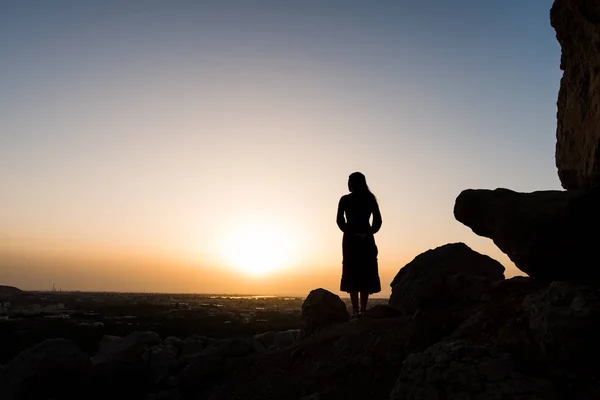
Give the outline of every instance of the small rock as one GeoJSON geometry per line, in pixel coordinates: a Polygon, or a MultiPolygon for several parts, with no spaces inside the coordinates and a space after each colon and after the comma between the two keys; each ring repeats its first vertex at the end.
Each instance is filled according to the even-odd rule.
{"type": "Polygon", "coordinates": [[[324,327],[337,323],[347,322],[350,317],[345,304],[338,296],[331,292],[324,289],[315,289],[309,293],[302,306],[301,323],[301,336],[305,337],[324,327]]]}

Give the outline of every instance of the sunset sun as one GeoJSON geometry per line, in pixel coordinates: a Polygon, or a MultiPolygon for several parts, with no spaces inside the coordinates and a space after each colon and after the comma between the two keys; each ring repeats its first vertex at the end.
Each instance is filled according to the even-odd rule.
{"type": "Polygon", "coordinates": [[[221,249],[221,255],[228,266],[246,274],[258,276],[265,275],[283,269],[292,259],[293,248],[291,238],[278,226],[263,222],[250,222],[235,228],[225,236],[221,249]]]}

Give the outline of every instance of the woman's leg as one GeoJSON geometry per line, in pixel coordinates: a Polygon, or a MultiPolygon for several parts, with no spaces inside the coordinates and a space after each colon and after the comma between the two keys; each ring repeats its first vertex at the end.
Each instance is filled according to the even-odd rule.
{"type": "Polygon", "coordinates": [[[366,312],[369,293],[367,292],[361,292],[360,295],[360,313],[362,313],[366,312]]]}
{"type": "Polygon", "coordinates": [[[353,315],[358,315],[359,313],[359,303],[358,292],[350,292],[350,296],[352,304],[353,311],[353,315]]]}

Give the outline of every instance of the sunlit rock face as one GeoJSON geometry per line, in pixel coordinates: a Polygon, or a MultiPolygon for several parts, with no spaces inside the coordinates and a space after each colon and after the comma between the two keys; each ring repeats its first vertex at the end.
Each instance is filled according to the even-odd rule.
{"type": "Polygon", "coordinates": [[[551,24],[556,31],[556,37],[562,49],[561,63],[560,68],[564,71],[558,96],[556,163],[560,180],[565,189],[589,188],[600,184],[600,3],[596,0],[556,0],[551,10],[551,24]]]}

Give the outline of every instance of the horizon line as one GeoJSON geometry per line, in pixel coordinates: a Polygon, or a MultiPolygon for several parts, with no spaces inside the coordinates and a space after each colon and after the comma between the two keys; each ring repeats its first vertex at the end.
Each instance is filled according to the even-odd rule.
{"type": "MultiPolygon", "coordinates": [[[[213,296],[244,297],[260,297],[269,298],[292,297],[305,299],[308,295],[280,294],[260,294],[238,293],[211,293],[189,292],[167,292],[149,291],[145,292],[135,291],[123,291],[101,290],[93,290],[89,291],[85,290],[63,290],[59,289],[54,291],[50,289],[31,289],[25,290],[16,288],[24,292],[51,293],[103,293],[126,294],[149,294],[172,295],[190,295],[213,296]]],[[[380,296],[376,293],[369,296],[369,298],[388,298],[391,296],[380,296]]],[[[341,298],[349,298],[349,294],[338,296],[341,298]]]]}

